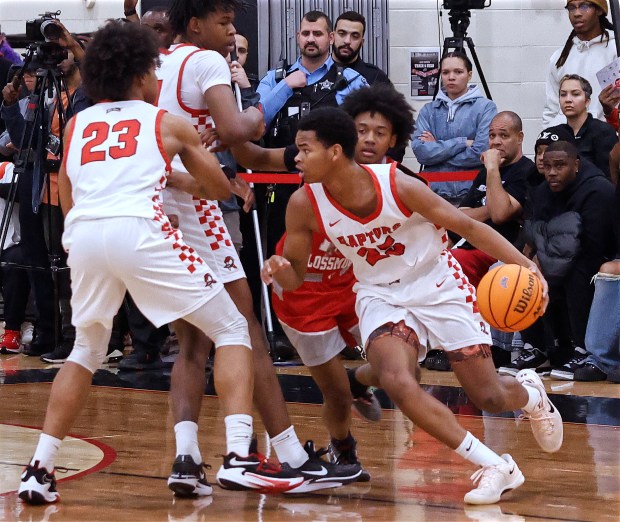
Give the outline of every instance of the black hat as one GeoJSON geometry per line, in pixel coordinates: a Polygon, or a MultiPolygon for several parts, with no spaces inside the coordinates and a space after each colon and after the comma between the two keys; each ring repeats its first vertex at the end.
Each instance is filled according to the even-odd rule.
{"type": "Polygon", "coordinates": [[[539,134],[535,143],[535,151],[537,151],[539,145],[548,145],[560,141],[565,141],[575,145],[575,137],[572,128],[566,124],[562,124],[545,129],[539,134]]]}

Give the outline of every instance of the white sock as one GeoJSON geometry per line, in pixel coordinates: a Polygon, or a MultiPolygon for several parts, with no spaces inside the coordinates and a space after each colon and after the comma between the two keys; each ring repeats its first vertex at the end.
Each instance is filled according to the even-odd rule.
{"type": "Polygon", "coordinates": [[[487,447],[469,432],[467,432],[466,436],[455,452],[462,457],[471,462],[479,466],[487,466],[500,464],[504,464],[505,462],[500,456],[487,447]]]}
{"type": "Polygon", "coordinates": [[[203,462],[200,451],[197,437],[198,427],[197,423],[190,421],[182,421],[174,425],[174,429],[176,441],[176,455],[190,455],[196,464],[200,464],[203,462]]]}
{"type": "Polygon", "coordinates": [[[51,473],[54,469],[54,463],[56,455],[61,446],[62,440],[43,433],[41,433],[35,453],[29,464],[35,466],[38,460],[38,468],[44,468],[51,473]]]}
{"type": "Polygon", "coordinates": [[[523,388],[524,387],[528,394],[528,401],[526,405],[521,408],[527,413],[529,413],[536,409],[540,403],[542,398],[540,391],[534,387],[523,384],[523,388]]]}
{"type": "Polygon", "coordinates": [[[295,432],[294,426],[291,426],[271,439],[271,443],[280,463],[287,463],[293,468],[299,468],[309,459],[308,455],[301,444],[295,432]]]}
{"type": "Polygon", "coordinates": [[[225,417],[226,435],[227,453],[233,452],[240,456],[248,456],[249,452],[249,447],[252,439],[253,429],[253,420],[250,415],[242,414],[233,414],[225,417]]]}

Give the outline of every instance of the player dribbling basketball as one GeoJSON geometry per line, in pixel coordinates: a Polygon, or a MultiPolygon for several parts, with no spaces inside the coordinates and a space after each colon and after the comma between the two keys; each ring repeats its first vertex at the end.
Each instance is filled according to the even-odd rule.
{"type": "MultiPolygon", "coordinates": [[[[265,264],[262,272],[263,280],[269,284],[275,279],[282,288],[290,291],[302,284],[314,232],[322,232],[351,261],[358,284],[356,309],[369,362],[380,386],[414,423],[481,468],[472,477],[477,487],[465,495],[465,503],[487,504],[499,501],[501,494],[522,484],[525,479],[510,455],[499,456],[459,425],[450,409],[423,391],[413,376],[426,347],[444,349],[462,386],[474,404],[487,411],[495,412],[522,409],[530,419],[534,436],[544,451],[553,452],[560,448],[563,436],[561,417],[547,396],[541,380],[533,371],[525,370],[512,379],[497,376],[490,356],[488,326],[477,311],[474,290],[460,271],[459,263],[446,251],[445,228],[453,230],[476,246],[503,262],[519,264],[539,274],[534,264],[489,227],[471,219],[434,194],[419,180],[403,175],[389,166],[360,166],[353,161],[357,131],[351,118],[339,109],[325,108],[314,111],[300,121],[296,142],[300,151],[295,160],[306,184],[291,197],[287,211],[287,236],[282,257],[273,255],[265,264]]],[[[541,278],[546,301],[546,282],[541,278]]]]}

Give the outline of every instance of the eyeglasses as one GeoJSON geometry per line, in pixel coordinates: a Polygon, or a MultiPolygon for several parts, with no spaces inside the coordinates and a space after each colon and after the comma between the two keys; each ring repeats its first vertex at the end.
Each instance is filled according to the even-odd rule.
{"type": "Polygon", "coordinates": [[[569,13],[573,13],[577,10],[580,10],[582,12],[587,12],[595,8],[594,4],[588,2],[577,5],[571,4],[570,4],[565,7],[565,9],[569,11],[569,13]]]}

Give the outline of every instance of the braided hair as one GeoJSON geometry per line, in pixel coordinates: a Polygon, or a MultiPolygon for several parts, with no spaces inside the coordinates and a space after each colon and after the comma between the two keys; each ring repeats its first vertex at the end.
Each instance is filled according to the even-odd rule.
{"type": "MultiPolygon", "coordinates": [[[[576,35],[576,31],[573,29],[570,34],[560,55],[558,59],[555,64],[556,68],[560,68],[565,64],[573,45],[573,39],[576,35]]],[[[613,27],[604,13],[599,16],[599,21],[602,32],[600,41],[602,42],[606,41],[606,46],[609,46],[610,37],[609,33],[607,29],[612,29],[613,27]]]]}

